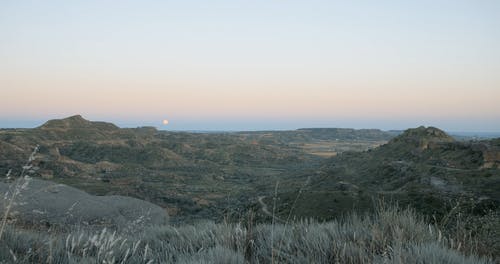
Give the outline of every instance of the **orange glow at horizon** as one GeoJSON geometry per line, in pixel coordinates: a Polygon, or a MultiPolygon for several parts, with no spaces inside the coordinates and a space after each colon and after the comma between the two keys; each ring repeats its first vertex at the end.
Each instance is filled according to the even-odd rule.
{"type": "Polygon", "coordinates": [[[192,5],[185,1],[145,1],[124,1],[118,10],[112,2],[90,1],[76,1],[63,5],[38,1],[0,3],[0,89],[0,118],[7,119],[25,118],[30,119],[78,114],[95,117],[110,117],[126,120],[150,120],[154,124],[175,128],[191,120],[283,120],[287,119],[310,120],[358,119],[369,120],[396,118],[403,120],[460,120],[465,130],[476,119],[487,120],[500,130],[500,51],[499,47],[500,3],[493,1],[443,1],[439,6],[430,1],[387,2],[329,1],[298,1],[285,5],[278,1],[207,1],[192,5]]]}
{"type": "Polygon", "coordinates": [[[41,78],[33,78],[29,81],[18,78],[4,81],[5,87],[12,88],[1,92],[6,99],[0,106],[0,112],[4,114],[16,113],[21,116],[33,113],[76,113],[96,115],[106,114],[119,116],[144,117],[167,112],[174,116],[207,118],[220,117],[272,117],[276,118],[296,116],[302,118],[349,117],[405,116],[409,118],[417,116],[465,117],[470,118],[500,114],[500,104],[496,103],[500,97],[500,89],[496,89],[496,82],[458,80],[445,82],[421,78],[411,83],[402,80],[398,81],[396,76],[391,80],[365,77],[363,81],[352,79],[329,79],[324,76],[308,83],[304,81],[300,82],[293,78],[266,81],[264,80],[249,82],[247,78],[236,80],[215,81],[208,78],[193,80],[162,80],[158,76],[148,82],[134,82],[132,78],[128,79],[86,82],[77,78],[69,80],[49,80],[41,78]],[[463,107],[467,105],[478,107],[463,107]]]}

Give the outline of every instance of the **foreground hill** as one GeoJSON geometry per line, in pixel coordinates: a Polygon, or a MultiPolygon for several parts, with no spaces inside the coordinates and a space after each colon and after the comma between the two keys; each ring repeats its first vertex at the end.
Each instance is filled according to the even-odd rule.
{"type": "MultiPolygon", "coordinates": [[[[137,225],[140,221],[142,226],[153,226],[164,225],[168,223],[168,215],[164,209],[151,203],[129,197],[119,196],[94,196],[77,189],[65,185],[28,177],[24,177],[11,182],[0,182],[0,193],[12,198],[13,192],[20,192],[15,196],[12,214],[7,215],[7,222],[12,222],[18,225],[29,226],[36,228],[54,228],[71,229],[77,227],[84,227],[101,228],[106,227],[121,230],[137,225]]],[[[0,212],[4,212],[10,205],[10,199],[0,199],[0,212]]]]}

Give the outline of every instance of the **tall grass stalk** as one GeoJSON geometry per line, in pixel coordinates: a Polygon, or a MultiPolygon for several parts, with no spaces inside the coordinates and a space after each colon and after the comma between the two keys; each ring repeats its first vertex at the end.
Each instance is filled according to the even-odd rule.
{"type": "MultiPolygon", "coordinates": [[[[32,163],[35,159],[39,149],[39,146],[37,145],[32,152],[29,157],[26,163],[22,168],[19,178],[15,180],[14,186],[8,198],[8,202],[3,216],[0,228],[0,239],[2,238],[7,222],[8,217],[13,206],[16,198],[21,192],[22,190],[26,188],[29,181],[29,176],[26,175],[26,172],[32,168],[32,163]]],[[[11,169],[10,169],[5,178],[10,178],[11,169]]]]}
{"type": "Polygon", "coordinates": [[[277,193],[278,189],[279,181],[277,181],[275,187],[273,199],[273,205],[272,220],[271,237],[270,242],[271,240],[271,262],[274,263],[274,229],[275,225],[276,209],[277,197],[277,193]]]}
{"type": "Polygon", "coordinates": [[[289,211],[288,215],[284,224],[284,227],[282,235],[282,239],[280,239],[277,251],[278,253],[277,259],[279,260],[281,252],[281,248],[283,244],[283,238],[285,237],[288,225],[291,219],[294,208],[295,208],[296,204],[305,188],[306,188],[310,181],[310,177],[308,177],[305,183],[301,187],[296,197],[295,198],[293,203],[289,211]]]}

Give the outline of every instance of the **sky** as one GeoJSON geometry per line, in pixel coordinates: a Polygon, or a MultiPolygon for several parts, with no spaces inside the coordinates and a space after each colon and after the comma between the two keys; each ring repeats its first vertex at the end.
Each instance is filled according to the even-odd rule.
{"type": "Polygon", "coordinates": [[[0,127],[35,127],[50,119],[80,114],[87,119],[109,121],[125,127],[152,125],[161,129],[182,130],[242,130],[293,129],[303,127],[336,127],[402,129],[424,125],[436,126],[449,131],[500,131],[500,1],[476,0],[370,1],[296,0],[132,1],[15,1],[3,0],[0,6],[0,127]],[[164,119],[169,119],[169,125],[161,125],[164,119]]]}

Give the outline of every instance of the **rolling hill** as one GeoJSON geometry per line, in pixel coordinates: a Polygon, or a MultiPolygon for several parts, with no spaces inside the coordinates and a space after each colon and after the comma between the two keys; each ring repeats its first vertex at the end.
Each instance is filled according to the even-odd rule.
{"type": "Polygon", "coordinates": [[[279,210],[284,214],[289,213],[289,204],[295,204],[294,212],[302,217],[319,217],[323,219],[330,219],[354,209],[369,210],[373,205],[373,200],[382,198],[388,200],[396,201],[401,205],[410,205],[428,216],[441,217],[458,204],[480,215],[500,208],[500,161],[499,157],[500,147],[498,140],[468,141],[458,141],[435,127],[420,127],[414,129],[410,129],[381,146],[364,152],[346,152],[325,160],[315,172],[308,175],[311,181],[301,195],[301,199],[294,203],[297,192],[281,193],[283,207],[279,210]]]}

